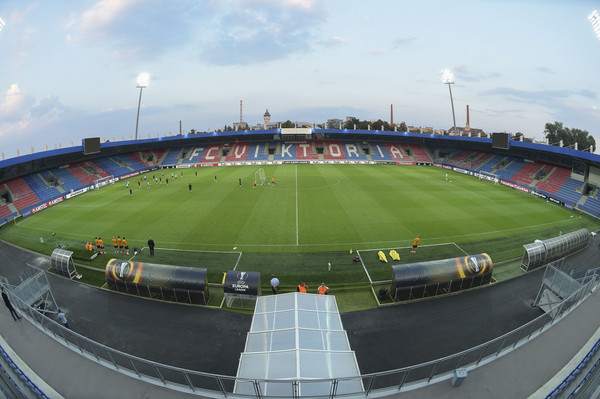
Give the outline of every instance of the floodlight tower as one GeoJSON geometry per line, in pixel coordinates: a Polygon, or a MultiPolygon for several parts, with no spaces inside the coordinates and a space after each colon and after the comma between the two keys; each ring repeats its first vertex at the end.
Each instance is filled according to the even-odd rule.
{"type": "Polygon", "coordinates": [[[138,105],[136,123],[135,140],[139,139],[138,138],[138,132],[139,116],[141,103],[142,93],[143,88],[147,87],[148,86],[149,78],[149,74],[147,73],[142,73],[138,76],[137,81],[137,88],[140,88],[140,92],[138,105]]]}
{"type": "Polygon", "coordinates": [[[453,129],[455,135],[456,133],[456,123],[455,114],[452,95],[451,86],[454,82],[454,78],[453,73],[451,70],[445,69],[441,71],[442,75],[442,80],[444,84],[448,84],[450,95],[452,110],[453,120],[453,124],[454,128],[453,129]]]}
{"type": "Polygon", "coordinates": [[[600,38],[600,16],[597,10],[595,10],[589,15],[588,19],[589,19],[598,38],[599,40],[600,38]]]}
{"type": "Polygon", "coordinates": [[[0,31],[2,31],[5,25],[5,23],[2,19],[1,17],[0,20],[0,31]]]}

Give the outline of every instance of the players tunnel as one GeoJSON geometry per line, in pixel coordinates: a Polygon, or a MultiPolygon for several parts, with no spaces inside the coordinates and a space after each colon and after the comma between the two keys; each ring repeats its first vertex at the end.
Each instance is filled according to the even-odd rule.
{"type": "Polygon", "coordinates": [[[207,269],[190,267],[161,265],[142,262],[127,261],[115,259],[111,259],[106,266],[105,275],[106,283],[110,289],[134,295],[181,303],[206,305],[210,297],[207,281],[207,269]]]}
{"type": "Polygon", "coordinates": [[[393,275],[390,295],[394,301],[404,301],[445,294],[471,288],[489,283],[492,277],[493,265],[492,261],[487,253],[455,258],[399,265],[392,266],[393,275]]]}

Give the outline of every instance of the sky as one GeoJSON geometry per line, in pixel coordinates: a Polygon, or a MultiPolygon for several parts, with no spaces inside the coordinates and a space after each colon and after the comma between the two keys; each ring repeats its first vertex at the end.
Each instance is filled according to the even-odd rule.
{"type": "Polygon", "coordinates": [[[518,0],[463,1],[341,0],[92,0],[50,1],[0,0],[0,151],[5,159],[34,152],[80,144],[84,137],[99,137],[103,140],[133,139],[140,91],[135,81],[142,72],[150,75],[148,87],[143,89],[139,122],[139,138],[178,135],[180,120],[184,132],[216,130],[239,121],[239,103],[243,100],[243,120],[252,125],[260,123],[267,108],[273,121],[301,121],[322,123],[331,118],[357,117],[361,120],[390,120],[390,104],[394,106],[394,122],[406,121],[407,125],[449,129],[453,124],[449,90],[440,77],[443,69],[453,70],[455,82],[452,91],[458,127],[466,124],[466,106],[470,105],[470,126],[489,132],[519,132],[542,141],[545,123],[558,121],[571,128],[586,130],[600,143],[600,44],[587,17],[595,9],[600,9],[600,1],[518,0]]]}

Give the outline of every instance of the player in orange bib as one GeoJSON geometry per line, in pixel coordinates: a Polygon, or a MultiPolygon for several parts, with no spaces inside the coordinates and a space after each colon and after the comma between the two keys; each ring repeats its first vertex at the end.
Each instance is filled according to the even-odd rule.
{"type": "Polygon", "coordinates": [[[114,252],[117,253],[118,251],[118,242],[117,240],[113,235],[112,240],[114,248],[114,252]]]}
{"type": "Polygon", "coordinates": [[[100,236],[99,238],[98,236],[98,245],[100,254],[105,254],[103,241],[100,236]]]}
{"type": "Polygon", "coordinates": [[[411,253],[416,253],[416,252],[420,239],[418,234],[415,239],[413,241],[412,249],[411,253]]]}
{"type": "Polygon", "coordinates": [[[117,238],[117,240],[119,248],[119,252],[117,253],[122,253],[123,251],[123,244],[122,240],[123,241],[120,237],[119,235],[117,238]]]}
{"type": "Polygon", "coordinates": [[[127,255],[129,255],[129,248],[126,240],[124,236],[122,239],[122,246],[126,252],[127,255]]]}

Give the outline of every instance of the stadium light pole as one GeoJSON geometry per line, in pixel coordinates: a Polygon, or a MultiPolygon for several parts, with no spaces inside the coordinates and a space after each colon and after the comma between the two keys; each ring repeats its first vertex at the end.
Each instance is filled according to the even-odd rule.
{"type": "Polygon", "coordinates": [[[442,80],[444,84],[448,84],[450,95],[452,109],[453,123],[453,129],[455,135],[456,133],[456,124],[455,113],[451,88],[451,85],[454,84],[454,79],[453,72],[447,69],[443,69],[441,73],[442,73],[442,80]]]}
{"type": "Polygon", "coordinates": [[[138,76],[137,81],[137,88],[140,88],[140,92],[138,105],[136,123],[135,140],[139,139],[138,138],[138,133],[139,117],[141,104],[142,92],[143,88],[147,87],[148,86],[149,78],[149,74],[147,73],[142,73],[138,76]]]}

